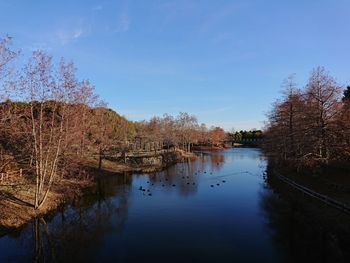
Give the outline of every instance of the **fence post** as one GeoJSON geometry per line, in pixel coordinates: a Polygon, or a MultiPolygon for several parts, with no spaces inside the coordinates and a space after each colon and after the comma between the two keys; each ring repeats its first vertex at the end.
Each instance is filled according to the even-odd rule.
{"type": "Polygon", "coordinates": [[[20,169],[20,177],[22,177],[22,169],[20,169]]]}

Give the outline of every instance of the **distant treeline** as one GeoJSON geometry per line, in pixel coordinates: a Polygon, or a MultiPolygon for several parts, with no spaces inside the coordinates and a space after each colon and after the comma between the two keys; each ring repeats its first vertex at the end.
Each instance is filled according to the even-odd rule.
{"type": "Polygon", "coordinates": [[[236,142],[247,141],[252,140],[250,141],[255,141],[263,139],[263,132],[260,130],[252,130],[248,131],[244,130],[240,130],[242,131],[232,132],[228,133],[228,138],[231,140],[236,142]]]}
{"type": "Polygon", "coordinates": [[[306,85],[302,88],[298,88],[293,79],[293,77],[289,77],[284,83],[284,89],[282,98],[274,103],[271,111],[268,116],[268,122],[264,136],[264,148],[266,152],[272,159],[285,162],[293,163],[299,166],[311,166],[328,165],[332,163],[343,164],[349,164],[350,158],[350,87],[342,88],[328,72],[323,67],[316,67],[312,72],[306,85]]]}

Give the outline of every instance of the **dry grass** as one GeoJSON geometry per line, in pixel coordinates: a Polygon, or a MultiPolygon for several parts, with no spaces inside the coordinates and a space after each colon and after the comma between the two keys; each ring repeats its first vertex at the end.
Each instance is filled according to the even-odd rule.
{"type": "Polygon", "coordinates": [[[78,180],[68,180],[64,179],[53,185],[52,190],[49,194],[47,200],[40,210],[35,210],[33,206],[34,200],[34,185],[30,181],[26,181],[22,179],[21,182],[10,186],[0,186],[0,209],[1,213],[0,222],[0,226],[4,228],[16,228],[20,227],[36,216],[47,214],[49,212],[54,210],[65,201],[77,196],[81,195],[81,190],[91,184],[91,182],[78,180]]]}
{"type": "MultiPolygon", "coordinates": [[[[81,195],[83,189],[93,184],[93,180],[71,179],[61,179],[53,185],[51,190],[45,203],[40,210],[35,210],[33,206],[34,200],[34,183],[30,180],[22,178],[16,178],[16,182],[10,185],[0,185],[0,228],[10,229],[19,228],[20,227],[35,217],[46,214],[58,208],[63,203],[81,195]]],[[[98,160],[91,158],[85,161],[83,165],[85,166],[91,175],[101,174],[112,174],[128,172],[138,172],[146,173],[158,171],[164,168],[162,165],[133,165],[113,162],[108,160],[103,160],[103,170],[98,172],[98,160]]],[[[178,162],[182,158],[196,158],[195,154],[178,150],[176,158],[178,162]]]]}

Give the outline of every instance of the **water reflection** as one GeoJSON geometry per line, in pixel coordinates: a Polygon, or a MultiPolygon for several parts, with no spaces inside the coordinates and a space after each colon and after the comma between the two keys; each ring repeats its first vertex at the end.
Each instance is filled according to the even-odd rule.
{"type": "Polygon", "coordinates": [[[128,200],[133,176],[129,174],[125,174],[121,176],[104,178],[98,181],[96,187],[91,190],[93,194],[87,196],[68,207],[62,207],[58,213],[49,219],[50,221],[49,226],[43,218],[37,218],[31,223],[33,230],[31,239],[33,243],[33,262],[86,262],[97,261],[95,252],[96,248],[102,246],[106,235],[110,232],[119,233],[123,231],[128,214],[128,200]],[[118,198],[110,198],[116,196],[118,198]]]}
{"type": "Polygon", "coordinates": [[[177,164],[161,172],[148,175],[136,174],[128,174],[101,177],[94,188],[90,189],[85,197],[68,206],[62,207],[55,213],[44,218],[37,218],[22,230],[0,238],[0,262],[133,262],[137,261],[154,262],[258,262],[304,262],[306,258],[311,262],[341,262],[349,258],[347,252],[349,237],[346,230],[338,231],[326,224],[315,223],[301,203],[296,203],[273,192],[281,191],[276,182],[271,181],[270,176],[264,177],[263,173],[266,169],[266,161],[257,149],[235,149],[212,153],[203,153],[196,159],[177,164]]]}
{"type": "Polygon", "coordinates": [[[273,232],[273,240],[276,246],[279,246],[283,251],[285,262],[350,262],[350,256],[349,252],[350,230],[349,217],[335,210],[326,207],[316,201],[308,200],[305,196],[292,192],[271,175],[271,172],[268,168],[267,180],[268,186],[272,189],[268,191],[261,192],[261,206],[269,226],[273,232]],[[274,195],[273,191],[279,193],[274,195]]]}

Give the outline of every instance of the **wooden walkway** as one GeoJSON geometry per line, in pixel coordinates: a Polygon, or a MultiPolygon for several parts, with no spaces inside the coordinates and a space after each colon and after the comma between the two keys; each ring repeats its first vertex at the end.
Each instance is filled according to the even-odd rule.
{"type": "Polygon", "coordinates": [[[139,151],[129,152],[121,153],[123,152],[113,153],[108,153],[104,154],[105,157],[120,158],[125,158],[123,157],[130,158],[141,158],[154,157],[164,153],[170,152],[174,152],[174,150],[166,150],[161,149],[163,150],[151,151],[139,151]]]}
{"type": "Polygon", "coordinates": [[[320,201],[345,213],[349,215],[350,215],[350,206],[347,205],[334,199],[322,194],[316,192],[306,187],[299,184],[275,171],[274,172],[277,178],[278,178],[282,181],[288,184],[294,188],[300,191],[309,196],[319,200],[320,201]]]}

